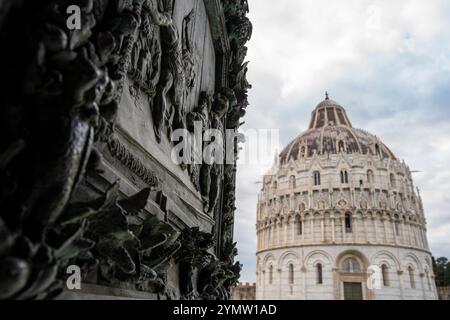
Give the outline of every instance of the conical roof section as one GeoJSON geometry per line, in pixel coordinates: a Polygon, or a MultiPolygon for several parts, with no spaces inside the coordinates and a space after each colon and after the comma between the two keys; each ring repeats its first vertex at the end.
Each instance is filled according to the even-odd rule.
{"type": "Polygon", "coordinates": [[[332,125],[330,126],[340,125],[349,127],[353,127],[348,117],[344,108],[333,100],[329,99],[328,93],[326,93],[326,99],[320,102],[312,113],[309,129],[316,129],[321,128],[325,126],[332,125]]]}
{"type": "Polygon", "coordinates": [[[349,154],[369,154],[396,160],[395,156],[383,142],[375,136],[364,130],[353,128],[345,109],[338,103],[330,99],[327,92],[325,99],[319,103],[311,114],[311,118],[308,130],[302,133],[289,144],[280,154],[280,164],[282,165],[292,160],[313,157],[313,155],[346,153],[349,154]]]}

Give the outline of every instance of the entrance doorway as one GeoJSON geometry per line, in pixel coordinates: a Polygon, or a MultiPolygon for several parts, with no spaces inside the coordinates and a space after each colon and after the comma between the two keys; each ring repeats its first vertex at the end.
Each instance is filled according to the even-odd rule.
{"type": "Polygon", "coordinates": [[[362,283],[360,282],[345,282],[343,283],[344,287],[344,300],[363,300],[362,287],[362,283]]]}

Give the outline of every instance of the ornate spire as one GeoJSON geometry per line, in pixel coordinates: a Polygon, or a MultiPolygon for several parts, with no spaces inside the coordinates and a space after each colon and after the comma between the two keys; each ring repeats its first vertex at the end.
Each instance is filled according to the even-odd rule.
{"type": "Polygon", "coordinates": [[[329,100],[329,95],[327,90],[325,93],[325,100],[329,100]]]}

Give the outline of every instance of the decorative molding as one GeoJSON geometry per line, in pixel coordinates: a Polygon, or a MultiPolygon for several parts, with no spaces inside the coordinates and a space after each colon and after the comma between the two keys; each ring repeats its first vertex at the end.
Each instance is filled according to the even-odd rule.
{"type": "Polygon", "coordinates": [[[107,142],[107,146],[112,156],[116,158],[124,165],[151,187],[155,188],[159,186],[159,181],[155,174],[143,164],[141,160],[136,157],[127,147],[116,138],[114,137],[107,142]]]}

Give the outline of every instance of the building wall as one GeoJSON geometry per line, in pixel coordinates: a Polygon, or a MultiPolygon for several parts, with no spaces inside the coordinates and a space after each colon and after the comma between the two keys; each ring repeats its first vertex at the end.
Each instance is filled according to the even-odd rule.
{"type": "Polygon", "coordinates": [[[250,283],[246,282],[248,283],[238,283],[237,286],[233,287],[231,291],[231,300],[255,300],[256,298],[256,283],[250,283]]]}
{"type": "MultiPolygon", "coordinates": [[[[319,128],[312,128],[300,135],[283,150],[273,168],[263,178],[263,185],[258,199],[256,231],[257,235],[257,299],[344,299],[344,282],[363,284],[362,299],[438,299],[431,264],[431,256],[426,234],[426,221],[419,191],[415,190],[410,169],[403,161],[399,161],[377,137],[361,129],[354,129],[348,121],[338,125],[331,123],[319,128]],[[385,282],[378,290],[369,289],[366,282],[374,270],[382,267],[385,282]],[[343,268],[343,260],[348,258],[355,259],[361,268],[356,272],[346,272],[343,268]],[[318,283],[318,264],[322,269],[322,283],[318,283]],[[339,147],[327,149],[328,142],[339,147]],[[340,131],[349,133],[347,137],[340,136],[340,131]]],[[[325,106],[345,113],[344,109],[327,98],[313,111],[313,119],[325,106]]]]}
{"type": "Polygon", "coordinates": [[[313,300],[343,300],[343,281],[362,282],[364,299],[385,300],[403,299],[408,300],[437,299],[436,289],[432,273],[430,253],[424,251],[390,246],[366,245],[347,245],[323,246],[313,245],[275,249],[261,252],[257,256],[257,268],[256,299],[260,300],[281,299],[287,300],[291,299],[296,300],[308,299],[313,300]],[[387,283],[378,289],[369,290],[366,282],[368,277],[367,268],[371,265],[387,265],[387,283]],[[343,273],[342,261],[347,257],[355,257],[361,263],[361,273],[343,273]],[[323,283],[318,284],[317,267],[318,262],[322,265],[323,283]],[[410,266],[413,271],[414,283],[412,286],[408,270],[410,266]],[[290,281],[289,266],[293,264],[293,281],[290,281]],[[272,268],[272,283],[270,279],[270,272],[272,268]]]}

